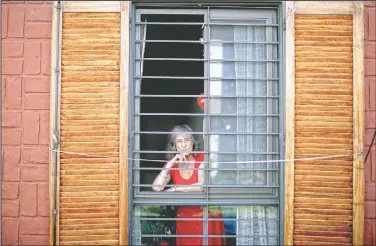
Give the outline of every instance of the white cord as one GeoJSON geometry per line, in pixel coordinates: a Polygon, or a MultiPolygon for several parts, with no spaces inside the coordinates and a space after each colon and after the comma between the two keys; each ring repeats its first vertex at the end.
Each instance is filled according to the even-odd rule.
{"type": "MultiPolygon", "coordinates": [[[[237,161],[217,162],[214,163],[232,163],[236,164],[253,163],[269,163],[284,162],[301,161],[318,160],[327,159],[331,159],[339,157],[345,157],[352,156],[352,154],[348,154],[346,155],[331,155],[314,157],[306,158],[291,159],[277,160],[270,160],[250,161],[237,161]]],[[[70,152],[64,151],[54,150],[50,148],[50,151],[54,152],[84,156],[100,158],[113,158],[115,157],[102,156],[91,154],[82,153],[74,152],[70,152]]],[[[139,161],[160,162],[164,163],[168,160],[147,159],[143,159],[127,158],[125,159],[139,161]]],[[[201,162],[204,163],[210,163],[208,162],[201,162]]]]}

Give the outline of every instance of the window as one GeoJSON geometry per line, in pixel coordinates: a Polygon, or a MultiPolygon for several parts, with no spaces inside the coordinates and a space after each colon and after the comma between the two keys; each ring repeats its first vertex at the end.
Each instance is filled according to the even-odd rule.
{"type": "Polygon", "coordinates": [[[134,82],[131,119],[133,130],[130,148],[132,155],[133,191],[132,200],[133,204],[131,233],[133,244],[151,245],[157,243],[166,242],[172,245],[183,235],[176,234],[176,222],[187,218],[177,218],[176,213],[179,207],[200,207],[202,214],[202,227],[194,237],[202,237],[204,243],[210,243],[212,238],[225,238],[226,244],[248,245],[252,244],[277,245],[281,243],[281,165],[273,160],[283,159],[282,93],[280,61],[281,57],[281,33],[279,8],[220,8],[210,7],[191,9],[174,8],[162,9],[141,7],[135,9],[133,28],[134,66],[134,82]],[[199,149],[194,153],[204,153],[205,171],[204,192],[153,192],[151,188],[154,179],[162,169],[169,135],[172,127],[180,124],[189,124],[199,139],[199,149]],[[220,233],[210,225],[210,221],[223,221],[224,231],[220,233]],[[201,98],[205,100],[203,110],[195,103],[201,98]],[[220,215],[217,219],[209,215],[219,208],[220,215]]]}

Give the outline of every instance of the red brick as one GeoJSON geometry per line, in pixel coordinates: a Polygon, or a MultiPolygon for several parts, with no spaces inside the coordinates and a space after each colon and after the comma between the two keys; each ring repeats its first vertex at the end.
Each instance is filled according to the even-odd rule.
{"type": "Polygon", "coordinates": [[[374,59],[365,59],[365,75],[368,76],[375,76],[376,74],[376,60],[374,59]]]}
{"type": "Polygon", "coordinates": [[[39,144],[49,144],[50,138],[50,113],[49,111],[45,111],[40,113],[40,129],[39,140],[39,144]]]}
{"type": "MultiPolygon", "coordinates": [[[[369,157],[368,155],[368,158],[364,165],[365,169],[365,182],[368,183],[372,183],[372,168],[373,170],[372,161],[372,154],[371,152],[369,157]]],[[[369,152],[368,151],[368,146],[365,146],[365,153],[369,152]]],[[[367,191],[366,192],[367,194],[367,191]]]]}
{"type": "Polygon", "coordinates": [[[22,1],[8,0],[3,0],[3,4],[18,4],[23,3],[26,1],[22,1]]]}
{"type": "Polygon", "coordinates": [[[19,196],[19,183],[17,182],[14,183],[10,182],[4,182],[3,180],[2,185],[2,198],[5,199],[17,199],[19,196]]]}
{"type": "Polygon", "coordinates": [[[366,80],[369,84],[369,99],[368,103],[369,107],[369,110],[376,111],[376,78],[366,78],[366,80]]]}
{"type": "Polygon", "coordinates": [[[49,75],[50,77],[51,71],[51,42],[49,41],[47,42],[43,42],[42,45],[42,73],[45,75],[49,75]]]}
{"type": "Polygon", "coordinates": [[[34,42],[32,43],[26,43],[25,45],[24,64],[24,73],[27,74],[31,74],[35,75],[36,74],[40,74],[41,70],[41,43],[39,42],[34,42]]]}
{"type": "Polygon", "coordinates": [[[374,41],[367,41],[369,42],[365,42],[365,58],[371,58],[375,59],[376,57],[376,42],[374,41]]]}
{"type": "Polygon", "coordinates": [[[5,245],[18,245],[18,241],[19,223],[19,219],[17,218],[3,218],[2,221],[2,244],[5,245]]]}
{"type": "Polygon", "coordinates": [[[24,7],[14,6],[10,6],[8,10],[8,37],[24,37],[24,7]]]}
{"type": "Polygon", "coordinates": [[[23,150],[23,163],[28,164],[48,164],[49,158],[49,151],[48,147],[25,147],[23,150]]]}
{"type": "Polygon", "coordinates": [[[26,26],[26,37],[29,38],[51,38],[52,28],[52,26],[51,22],[47,22],[43,23],[37,22],[39,23],[27,23],[26,26]]]}
{"type": "Polygon", "coordinates": [[[3,42],[2,45],[2,56],[5,57],[22,57],[23,55],[23,43],[21,42],[11,41],[13,42],[3,42]]]}
{"type": "Polygon", "coordinates": [[[5,127],[19,127],[21,124],[22,116],[21,112],[11,111],[4,111],[3,109],[2,114],[2,126],[5,127]]]}
{"type": "Polygon", "coordinates": [[[6,80],[3,76],[2,81],[2,94],[1,92],[2,96],[1,94],[2,98],[2,105],[6,104],[5,103],[5,90],[6,84],[6,80]]]}
{"type": "MultiPolygon", "coordinates": [[[[376,147],[373,147],[371,150],[371,151],[368,158],[370,159],[372,164],[371,167],[371,180],[374,182],[376,182],[376,147]]],[[[375,146],[374,144],[373,146],[375,146]]]]}
{"type": "Polygon", "coordinates": [[[26,218],[26,217],[20,219],[20,232],[21,236],[24,235],[47,235],[49,232],[49,218],[44,217],[30,218],[26,218]]]}
{"type": "Polygon", "coordinates": [[[364,6],[376,6],[376,1],[364,1],[364,6]]]}
{"type": "Polygon", "coordinates": [[[49,188],[48,184],[38,184],[38,215],[41,216],[49,216],[49,188]]]}
{"type": "Polygon", "coordinates": [[[26,17],[27,21],[40,21],[51,22],[52,20],[52,8],[49,6],[41,6],[37,5],[39,6],[30,6],[27,8],[26,17]]]}
{"type": "Polygon", "coordinates": [[[20,214],[26,216],[36,216],[37,214],[37,184],[33,184],[23,183],[22,185],[21,183],[20,196],[20,214]]]}
{"type": "Polygon", "coordinates": [[[364,245],[375,245],[374,241],[376,241],[376,235],[374,238],[374,230],[376,230],[375,223],[375,221],[365,220],[364,225],[364,245]]]}
{"type": "Polygon", "coordinates": [[[22,134],[21,130],[17,129],[9,129],[5,128],[3,129],[2,130],[2,144],[5,145],[21,145],[22,134]]]}
{"type": "Polygon", "coordinates": [[[26,144],[38,144],[39,142],[39,134],[40,120],[39,113],[35,111],[24,111],[23,114],[23,143],[26,144]]]}
{"type": "Polygon", "coordinates": [[[20,237],[20,245],[47,245],[49,244],[48,235],[24,235],[20,237]]]}
{"type": "Polygon", "coordinates": [[[369,24],[369,8],[365,8],[364,11],[364,40],[368,40],[369,24]]]}
{"type": "Polygon", "coordinates": [[[365,185],[365,200],[368,201],[376,201],[376,182],[367,182],[365,185]]]}
{"type": "Polygon", "coordinates": [[[18,75],[22,73],[23,60],[11,59],[3,59],[2,62],[2,74],[5,75],[18,75]]]}
{"type": "Polygon", "coordinates": [[[366,201],[365,204],[365,215],[367,219],[376,219],[376,202],[374,201],[366,201]]]}
{"type": "Polygon", "coordinates": [[[32,4],[30,3],[35,4],[41,4],[45,2],[46,1],[31,1],[28,3],[32,4]]]}
{"type": "Polygon", "coordinates": [[[19,78],[8,78],[5,80],[4,95],[4,104],[5,108],[20,108],[22,105],[22,78],[18,77],[19,78]]]}
{"type": "Polygon", "coordinates": [[[365,128],[374,129],[376,129],[376,112],[374,111],[370,111],[365,113],[365,128]]]}
{"type": "Polygon", "coordinates": [[[25,181],[48,181],[48,167],[40,166],[24,166],[22,169],[22,179],[25,181]]]}
{"type": "Polygon", "coordinates": [[[369,23],[368,29],[369,27],[368,36],[368,40],[376,40],[376,8],[368,8],[369,10],[369,15],[368,19],[369,23]]]}
{"type": "Polygon", "coordinates": [[[26,77],[24,83],[24,90],[27,94],[29,92],[40,93],[48,93],[50,90],[50,79],[48,78],[38,78],[26,77]]]}
{"type": "Polygon", "coordinates": [[[2,216],[5,217],[19,217],[20,205],[19,200],[3,200],[2,203],[2,216]]]}
{"type": "Polygon", "coordinates": [[[374,130],[368,129],[366,129],[365,132],[365,142],[364,140],[365,146],[369,146],[370,145],[374,134],[374,130]]]}
{"type": "Polygon", "coordinates": [[[18,147],[14,148],[10,148],[6,147],[8,148],[3,148],[3,180],[6,181],[20,181],[20,171],[21,153],[21,149],[18,147]]]}
{"type": "Polygon", "coordinates": [[[8,7],[6,6],[1,6],[2,12],[2,38],[6,38],[7,36],[8,19],[8,7]]]}
{"type": "Polygon", "coordinates": [[[49,94],[26,94],[25,97],[25,109],[49,109],[49,107],[50,99],[49,94]]]}

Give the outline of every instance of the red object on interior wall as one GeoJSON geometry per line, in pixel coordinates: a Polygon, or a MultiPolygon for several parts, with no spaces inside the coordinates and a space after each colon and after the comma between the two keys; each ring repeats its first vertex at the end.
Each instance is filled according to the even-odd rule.
{"type": "Polygon", "coordinates": [[[200,108],[203,109],[204,109],[204,102],[205,98],[204,97],[204,93],[201,93],[197,99],[197,103],[200,108]]]}

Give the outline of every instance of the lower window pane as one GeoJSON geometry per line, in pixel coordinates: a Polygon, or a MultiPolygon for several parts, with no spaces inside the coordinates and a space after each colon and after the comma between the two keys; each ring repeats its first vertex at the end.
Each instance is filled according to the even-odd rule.
{"type": "Polygon", "coordinates": [[[132,227],[132,245],[204,245],[204,241],[209,245],[279,245],[279,219],[277,206],[186,206],[142,205],[134,207],[134,213],[132,227]]]}

